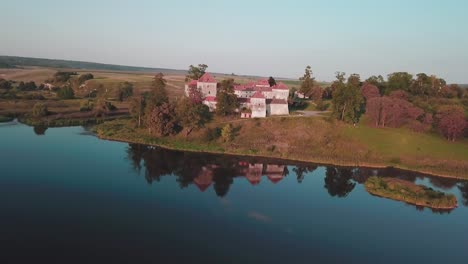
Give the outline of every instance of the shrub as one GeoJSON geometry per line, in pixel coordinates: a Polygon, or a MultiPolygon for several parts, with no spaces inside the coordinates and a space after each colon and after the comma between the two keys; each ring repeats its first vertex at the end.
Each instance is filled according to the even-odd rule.
{"type": "Polygon", "coordinates": [[[234,130],[231,124],[228,124],[224,126],[221,132],[221,136],[222,136],[224,142],[231,142],[234,138],[234,130]]]}
{"type": "Polygon", "coordinates": [[[65,86],[61,88],[60,88],[57,93],[58,98],[61,99],[65,100],[68,99],[73,99],[74,97],[74,93],[73,89],[69,86],[65,86]]]}
{"type": "Polygon", "coordinates": [[[218,139],[221,135],[221,128],[217,127],[213,128],[208,128],[205,130],[203,135],[202,138],[205,141],[213,141],[218,139]]]}
{"type": "Polygon", "coordinates": [[[32,116],[35,117],[42,117],[47,116],[48,112],[48,109],[46,104],[40,103],[36,103],[33,107],[32,112],[32,116]]]}
{"type": "Polygon", "coordinates": [[[89,100],[85,100],[80,103],[80,112],[87,112],[92,110],[93,108],[93,103],[89,100]]]}
{"type": "Polygon", "coordinates": [[[316,109],[319,111],[324,111],[328,109],[329,105],[329,104],[323,102],[323,100],[319,100],[317,104],[316,105],[316,109]]]}

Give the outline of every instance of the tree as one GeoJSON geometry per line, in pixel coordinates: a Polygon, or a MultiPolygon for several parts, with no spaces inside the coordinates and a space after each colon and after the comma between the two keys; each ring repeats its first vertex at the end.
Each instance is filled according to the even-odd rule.
{"type": "Polygon", "coordinates": [[[409,124],[415,128],[415,130],[424,130],[424,128],[428,126],[427,121],[429,117],[427,117],[422,109],[413,105],[403,97],[402,98],[400,92],[396,91],[391,94],[395,96],[374,97],[367,101],[366,112],[369,117],[376,126],[387,127],[385,126],[396,127],[400,127],[405,124],[409,124]],[[420,126],[424,124],[424,127],[420,126]]]}
{"type": "Polygon", "coordinates": [[[204,100],[205,99],[203,94],[201,90],[195,86],[190,86],[188,92],[189,93],[188,96],[192,104],[201,104],[204,100]]]}
{"type": "Polygon", "coordinates": [[[190,65],[189,68],[188,73],[186,76],[186,81],[189,80],[196,80],[200,79],[200,77],[204,75],[208,66],[205,64],[199,64],[197,68],[197,66],[190,65]]]}
{"type": "Polygon", "coordinates": [[[389,94],[393,91],[398,90],[409,91],[412,84],[412,82],[413,76],[410,74],[406,72],[394,72],[396,73],[389,74],[388,77],[387,87],[385,91],[385,94],[389,94]]]}
{"type": "Polygon", "coordinates": [[[230,142],[234,139],[234,135],[233,126],[229,123],[223,127],[221,132],[221,136],[224,142],[230,142]]]}
{"type": "Polygon", "coordinates": [[[359,122],[360,117],[362,113],[362,105],[364,100],[361,94],[360,85],[360,79],[359,75],[355,74],[350,75],[346,84],[344,82],[344,73],[340,73],[338,72],[336,76],[337,80],[333,83],[334,89],[332,103],[333,101],[333,115],[338,119],[342,121],[355,123],[359,122]]]}
{"type": "Polygon", "coordinates": [[[271,76],[270,76],[268,80],[268,82],[270,86],[271,87],[275,86],[277,84],[275,79],[271,76]]]}
{"type": "Polygon", "coordinates": [[[376,86],[378,89],[380,94],[384,94],[387,86],[387,84],[384,79],[382,75],[376,76],[374,75],[365,80],[365,83],[368,84],[376,86]]]}
{"type": "Polygon", "coordinates": [[[112,103],[108,102],[103,98],[99,98],[93,108],[93,110],[95,117],[101,116],[102,117],[108,114],[108,113],[117,109],[112,103]]]}
{"type": "Polygon", "coordinates": [[[310,66],[307,66],[304,73],[303,77],[300,78],[301,82],[301,86],[299,90],[300,93],[304,94],[304,96],[309,97],[313,87],[315,86],[315,78],[312,77],[312,71],[310,66]]]}
{"type": "Polygon", "coordinates": [[[80,107],[80,112],[88,112],[92,110],[94,106],[90,100],[83,100],[82,102],[81,100],[80,107]]]}
{"type": "Polygon", "coordinates": [[[20,82],[17,88],[18,90],[23,91],[32,91],[37,89],[37,87],[35,83],[36,82],[31,81],[29,82],[23,83],[25,82],[20,82]]]}
{"type": "Polygon", "coordinates": [[[364,83],[364,84],[361,89],[362,94],[365,99],[368,100],[375,97],[380,97],[380,95],[378,87],[372,84],[368,83],[364,83]]]}
{"type": "Polygon", "coordinates": [[[8,90],[12,88],[12,82],[4,79],[2,78],[0,78],[0,89],[3,89],[8,90]]]}
{"type": "Polygon", "coordinates": [[[311,91],[310,93],[310,97],[315,101],[318,102],[322,100],[324,92],[323,88],[322,88],[319,86],[314,86],[311,91]]]}
{"type": "Polygon", "coordinates": [[[84,83],[88,80],[94,79],[94,78],[93,74],[89,73],[85,74],[83,74],[78,77],[78,84],[80,85],[84,83]]]}
{"type": "Polygon", "coordinates": [[[178,102],[176,110],[177,117],[180,125],[186,129],[186,136],[188,136],[194,129],[198,129],[204,127],[207,122],[209,122],[211,118],[211,114],[209,110],[209,107],[203,104],[199,103],[194,103],[188,98],[183,98],[178,102]]]}
{"type": "Polygon", "coordinates": [[[232,114],[234,114],[238,107],[239,107],[239,103],[238,102],[237,97],[234,93],[234,80],[232,79],[226,79],[228,80],[223,80],[221,83],[221,89],[217,96],[216,114],[220,115],[225,116],[232,114]]]}
{"type": "Polygon", "coordinates": [[[166,81],[163,74],[159,73],[160,74],[155,75],[152,85],[152,89],[149,93],[145,94],[145,100],[146,104],[145,111],[145,115],[148,117],[155,107],[161,106],[161,105],[165,103],[169,103],[169,100],[166,89],[166,81]]]}
{"type": "Polygon", "coordinates": [[[58,84],[62,84],[68,82],[71,78],[71,76],[75,75],[79,75],[75,72],[65,72],[59,71],[54,74],[54,78],[51,82],[57,83],[58,84]]]}
{"type": "Polygon", "coordinates": [[[73,99],[74,97],[74,92],[72,88],[68,85],[66,85],[58,90],[57,93],[58,98],[64,100],[69,99],[73,99]]]}
{"type": "Polygon", "coordinates": [[[143,116],[144,116],[146,104],[145,98],[143,95],[139,95],[131,98],[130,102],[130,106],[129,110],[130,114],[132,117],[137,123],[137,128],[141,127],[142,123],[143,116]]]}
{"type": "Polygon", "coordinates": [[[464,132],[468,125],[464,113],[463,108],[458,106],[450,105],[442,106],[437,112],[436,117],[436,121],[437,127],[442,135],[450,141],[454,141],[463,136],[464,132]]]}
{"type": "Polygon", "coordinates": [[[178,128],[177,119],[175,113],[175,107],[172,103],[165,102],[160,105],[153,108],[150,112],[147,117],[147,123],[150,134],[156,134],[162,136],[167,136],[176,133],[178,128]]]}
{"type": "Polygon", "coordinates": [[[48,108],[46,104],[40,103],[36,103],[33,107],[32,112],[32,116],[36,118],[44,117],[48,115],[48,108]]]}
{"type": "Polygon", "coordinates": [[[133,84],[132,84],[128,82],[124,82],[119,85],[118,92],[118,98],[121,102],[130,97],[133,95],[133,84]]]}

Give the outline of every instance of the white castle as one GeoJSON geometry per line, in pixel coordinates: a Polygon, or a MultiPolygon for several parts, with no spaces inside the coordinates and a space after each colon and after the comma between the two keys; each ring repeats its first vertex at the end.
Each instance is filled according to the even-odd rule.
{"type": "MultiPolygon", "coordinates": [[[[252,113],[241,113],[241,116],[247,118],[264,117],[276,115],[289,115],[289,110],[287,101],[289,94],[289,88],[284,83],[280,82],[273,86],[270,86],[268,80],[265,79],[242,85],[238,84],[234,85],[234,92],[237,96],[240,104],[240,109],[250,109],[252,113]]],[[[212,112],[216,109],[217,99],[216,101],[218,83],[214,77],[209,73],[205,73],[199,80],[193,80],[185,85],[185,93],[188,97],[190,87],[195,87],[200,90],[203,95],[204,99],[203,103],[209,107],[212,112]]]]}

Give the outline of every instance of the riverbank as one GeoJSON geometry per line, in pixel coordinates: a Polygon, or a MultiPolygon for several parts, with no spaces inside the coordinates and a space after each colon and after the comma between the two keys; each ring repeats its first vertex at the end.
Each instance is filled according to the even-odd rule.
{"type": "Polygon", "coordinates": [[[453,143],[436,140],[429,141],[420,134],[408,134],[406,140],[414,140],[413,144],[400,146],[402,155],[396,157],[393,153],[389,155],[384,151],[379,151],[348,131],[353,128],[347,125],[318,118],[270,118],[232,121],[236,132],[233,142],[222,142],[216,133],[222,125],[218,123],[213,123],[201,130],[193,132],[189,138],[181,135],[166,137],[156,137],[149,135],[147,130],[135,128],[131,120],[125,119],[116,120],[97,125],[95,129],[98,137],[102,139],[156,146],[174,150],[234,155],[255,156],[341,166],[380,168],[391,167],[449,178],[468,179],[468,149],[466,143],[453,143]],[[453,154],[421,152],[420,149],[428,149],[429,146],[451,152],[453,154]],[[416,155],[411,153],[415,151],[407,148],[416,148],[416,155]]]}

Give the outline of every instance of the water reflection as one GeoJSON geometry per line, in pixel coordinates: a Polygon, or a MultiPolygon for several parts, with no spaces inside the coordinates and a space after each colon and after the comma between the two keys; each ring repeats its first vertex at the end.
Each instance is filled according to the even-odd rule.
{"type": "Polygon", "coordinates": [[[33,129],[35,134],[39,136],[41,136],[45,135],[45,133],[48,128],[47,126],[39,125],[38,126],[34,126],[33,129]]]}
{"type": "MultiPolygon", "coordinates": [[[[211,187],[219,197],[227,196],[235,178],[245,178],[253,187],[267,180],[271,184],[278,184],[291,173],[296,177],[297,183],[301,184],[306,177],[312,177],[312,173],[319,168],[312,164],[264,158],[219,155],[173,151],[137,144],[130,144],[127,148],[127,156],[133,170],[140,174],[144,173],[145,180],[150,184],[160,181],[162,177],[176,177],[176,181],[182,189],[194,184],[203,193],[211,187]]],[[[428,178],[432,186],[448,191],[457,186],[464,198],[463,204],[468,207],[468,183],[461,183],[457,180],[432,177],[422,174],[390,168],[381,169],[361,168],[349,168],[329,166],[325,168],[324,187],[331,197],[344,198],[350,195],[358,184],[364,184],[371,176],[395,177],[413,183],[428,178]]],[[[417,210],[424,210],[424,207],[416,207],[417,210]]],[[[448,211],[432,210],[439,213],[448,211]]]]}

